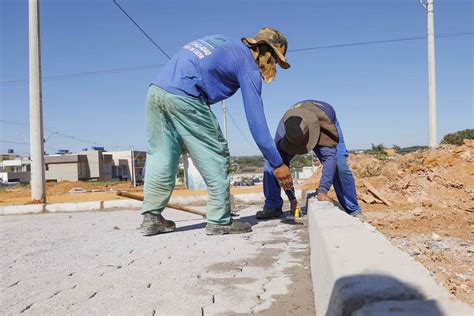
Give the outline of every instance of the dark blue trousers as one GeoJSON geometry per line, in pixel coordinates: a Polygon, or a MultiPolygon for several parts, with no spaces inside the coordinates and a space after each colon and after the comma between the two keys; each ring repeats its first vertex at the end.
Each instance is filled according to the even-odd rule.
{"type": "MultiPolygon", "coordinates": [[[[352,173],[347,163],[348,152],[345,145],[342,131],[338,123],[336,122],[336,127],[340,136],[336,154],[337,162],[336,172],[333,181],[333,185],[339,202],[341,206],[348,214],[355,215],[361,212],[361,208],[358,203],[354,178],[352,173]]],[[[273,169],[267,161],[265,161],[264,170],[263,189],[264,187],[265,202],[264,207],[277,208],[281,208],[283,204],[283,200],[281,197],[281,189],[273,173],[273,169]]],[[[294,156],[280,151],[282,157],[285,164],[289,166],[291,161],[294,156]]],[[[317,148],[314,151],[319,158],[319,152],[317,148]]]]}

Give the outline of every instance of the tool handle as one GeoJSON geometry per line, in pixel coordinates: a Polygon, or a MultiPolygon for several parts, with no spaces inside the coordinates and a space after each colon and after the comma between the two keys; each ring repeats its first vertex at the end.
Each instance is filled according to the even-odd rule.
{"type": "MultiPolygon", "coordinates": [[[[167,204],[166,207],[186,212],[202,216],[206,219],[206,213],[203,211],[192,209],[181,205],[175,204],[167,204]]],[[[126,192],[117,191],[116,194],[119,196],[125,197],[141,201],[145,200],[144,199],[144,197],[130,193],[126,192]]]]}
{"type": "Polygon", "coordinates": [[[292,201],[296,200],[295,194],[295,190],[296,189],[293,188],[285,190],[285,192],[288,197],[290,201],[292,201]]]}

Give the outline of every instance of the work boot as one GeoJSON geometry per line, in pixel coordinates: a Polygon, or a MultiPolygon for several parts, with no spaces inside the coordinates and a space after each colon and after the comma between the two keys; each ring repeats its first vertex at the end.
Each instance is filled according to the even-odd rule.
{"type": "Polygon", "coordinates": [[[264,207],[262,211],[258,211],[256,214],[256,218],[259,219],[270,219],[279,218],[281,217],[283,213],[281,208],[264,207]]]}
{"type": "Polygon", "coordinates": [[[361,211],[355,211],[355,212],[348,214],[358,219],[362,222],[367,222],[368,220],[367,216],[361,211]]]}
{"type": "Polygon", "coordinates": [[[252,231],[252,227],[250,223],[237,221],[232,221],[231,223],[222,225],[208,223],[206,226],[206,234],[209,235],[217,235],[232,234],[236,234],[247,233],[252,231]]]}
{"type": "Polygon", "coordinates": [[[172,221],[165,219],[161,214],[157,215],[148,212],[144,214],[143,222],[140,227],[142,232],[142,236],[151,236],[156,235],[161,233],[165,233],[174,231],[177,225],[172,221]]]}

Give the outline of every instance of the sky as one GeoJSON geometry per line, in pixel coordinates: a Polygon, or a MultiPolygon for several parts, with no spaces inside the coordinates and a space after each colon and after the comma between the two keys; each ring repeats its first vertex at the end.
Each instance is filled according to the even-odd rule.
{"type": "MultiPolygon", "coordinates": [[[[426,35],[426,14],[418,0],[349,0],[277,1],[168,0],[164,1],[117,0],[133,19],[171,56],[188,42],[209,34],[222,33],[238,41],[243,36],[253,36],[261,27],[270,26],[284,33],[289,43],[288,60],[292,67],[288,70],[278,69],[275,81],[264,85],[262,93],[268,124],[272,133],[286,110],[293,104],[306,99],[322,100],[334,105],[349,149],[371,148],[371,144],[407,146],[428,144],[427,39],[290,52],[295,49],[414,37],[426,35]]],[[[47,152],[52,153],[58,149],[78,150],[95,145],[104,145],[108,150],[127,149],[146,149],[145,100],[149,84],[168,60],[110,0],[40,0],[41,52],[43,83],[43,114],[47,152]]],[[[28,59],[28,0],[0,0],[0,153],[10,148],[21,154],[29,154],[29,132],[28,59]]],[[[474,127],[473,75],[474,35],[436,38],[437,108],[438,112],[438,141],[447,133],[474,127]]],[[[439,35],[473,31],[473,2],[469,0],[435,0],[435,33],[439,35]]],[[[231,155],[253,155],[259,153],[247,126],[240,91],[227,101],[230,114],[228,121],[228,138],[231,155]]],[[[219,103],[211,106],[222,125],[222,111],[219,103]]]]}

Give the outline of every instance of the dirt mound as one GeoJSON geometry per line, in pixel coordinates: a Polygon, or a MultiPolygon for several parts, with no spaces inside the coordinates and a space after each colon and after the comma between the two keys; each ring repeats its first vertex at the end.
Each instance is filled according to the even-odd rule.
{"type": "MultiPolygon", "coordinates": [[[[367,204],[378,203],[384,203],[379,199],[377,199],[364,183],[368,182],[374,187],[392,204],[399,207],[415,207],[419,206],[441,208],[454,208],[474,212],[474,142],[465,140],[465,144],[461,146],[443,145],[433,150],[419,151],[387,158],[386,160],[379,160],[375,156],[367,154],[352,154],[349,158],[349,164],[355,177],[359,199],[367,204]]],[[[305,189],[313,190],[317,187],[321,174],[320,168],[304,186],[305,189]]]]}
{"type": "Polygon", "coordinates": [[[121,189],[130,189],[134,186],[129,182],[87,182],[79,181],[77,182],[64,181],[57,183],[47,183],[47,195],[56,195],[65,194],[69,193],[72,189],[77,188],[81,188],[85,190],[99,190],[116,189],[114,190],[121,189]]]}
{"type": "MultiPolygon", "coordinates": [[[[472,305],[474,304],[473,256],[474,252],[474,140],[466,140],[462,146],[443,145],[433,150],[418,151],[403,155],[396,155],[392,157],[381,156],[382,160],[368,154],[354,154],[349,156],[349,164],[355,177],[359,201],[371,224],[387,236],[392,243],[424,265],[436,279],[448,289],[452,295],[472,305]],[[386,205],[371,190],[381,195],[390,205],[386,205]]],[[[313,190],[317,187],[321,174],[320,167],[315,175],[304,185],[304,189],[313,190]]],[[[336,198],[332,189],[329,196],[336,198]]]]}
{"type": "MultiPolygon", "coordinates": [[[[79,181],[77,182],[63,181],[58,183],[52,182],[47,183],[46,190],[47,201],[50,203],[76,202],[87,201],[106,199],[115,199],[115,194],[108,194],[111,196],[107,198],[102,194],[99,197],[98,192],[104,192],[104,195],[109,190],[122,190],[135,191],[140,189],[134,189],[132,184],[129,182],[86,182],[79,181]],[[76,188],[80,188],[89,192],[91,192],[96,196],[92,196],[89,194],[71,194],[70,191],[76,188]]],[[[0,191],[0,205],[16,205],[31,204],[31,194],[29,185],[12,188],[5,188],[0,191]]]]}

